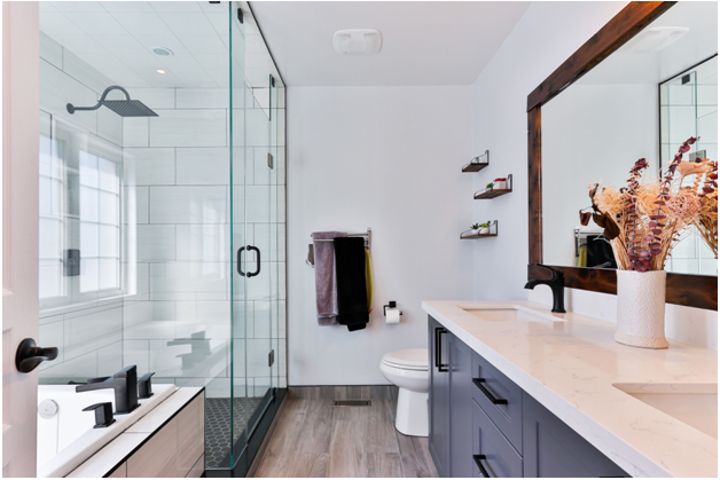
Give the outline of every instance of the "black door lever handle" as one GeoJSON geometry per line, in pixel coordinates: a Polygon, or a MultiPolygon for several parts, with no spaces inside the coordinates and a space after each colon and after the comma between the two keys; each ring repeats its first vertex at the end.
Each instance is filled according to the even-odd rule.
{"type": "Polygon", "coordinates": [[[58,357],[58,347],[51,347],[43,348],[38,346],[33,338],[25,338],[20,343],[16,352],[15,363],[17,370],[23,373],[28,373],[32,371],[44,361],[51,361],[58,357]]]}

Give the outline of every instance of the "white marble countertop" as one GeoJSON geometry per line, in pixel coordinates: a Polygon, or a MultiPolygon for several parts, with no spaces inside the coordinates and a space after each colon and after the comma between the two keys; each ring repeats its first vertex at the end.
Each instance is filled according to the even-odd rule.
{"type": "Polygon", "coordinates": [[[526,302],[496,304],[477,302],[449,301],[427,301],[422,303],[422,309],[434,318],[627,472],[634,476],[667,477],[717,477],[718,440],[616,388],[612,384],[657,384],[681,388],[690,384],[702,384],[711,388],[717,385],[717,352],[673,343],[665,350],[653,350],[628,347],[613,341],[614,324],[575,314],[551,314],[548,308],[526,302]],[[474,307],[501,308],[514,306],[540,316],[526,315],[510,320],[482,319],[482,313],[465,311],[474,307]]]}

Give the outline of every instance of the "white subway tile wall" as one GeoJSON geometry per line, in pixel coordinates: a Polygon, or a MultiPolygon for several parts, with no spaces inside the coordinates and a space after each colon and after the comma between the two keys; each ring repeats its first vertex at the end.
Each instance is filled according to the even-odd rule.
{"type": "MultiPolygon", "coordinates": [[[[86,257],[101,255],[117,256],[119,249],[115,226],[95,223],[99,220],[117,222],[118,200],[117,174],[106,169],[116,165],[103,160],[89,168],[87,162],[97,162],[96,157],[86,156],[80,160],[80,174],[79,205],[81,221],[63,216],[56,206],[63,204],[58,200],[67,186],[63,184],[63,165],[54,154],[40,159],[43,179],[48,185],[41,185],[41,214],[63,220],[41,220],[40,256],[54,256],[65,247],[59,244],[57,229],[62,229],[61,221],[65,221],[68,235],[67,241],[79,243],[86,260],[81,266],[84,278],[78,283],[81,291],[111,286],[119,275],[117,263],[106,259],[91,260],[86,257]],[[71,236],[79,233],[79,239],[71,236]],[[51,182],[46,177],[58,180],[51,182]]],[[[113,300],[90,300],[86,303],[56,308],[47,307],[40,314],[39,344],[59,347],[59,355],[54,361],[43,363],[40,368],[41,382],[64,381],[71,378],[95,377],[116,371],[123,366],[123,301],[117,298],[113,300]]],[[[67,103],[83,106],[94,105],[102,91],[113,82],[41,32],[40,91],[44,136],[51,138],[50,117],[91,137],[98,136],[105,146],[120,151],[123,144],[123,128],[121,119],[112,112],[100,110],[71,115],[66,110],[67,103]]],[[[63,280],[60,263],[41,265],[40,276],[41,291],[61,293],[63,280]]]]}
{"type": "Polygon", "coordinates": [[[229,395],[232,350],[235,395],[260,395],[267,386],[286,387],[285,264],[285,181],[284,110],[274,108],[276,130],[271,130],[266,111],[242,97],[251,91],[234,90],[234,105],[250,105],[249,110],[234,109],[233,179],[231,183],[228,107],[230,94],[226,89],[164,88],[128,88],[133,98],[140,99],[160,115],[152,118],[121,118],[108,110],[67,118],[65,102],[93,105],[99,96],[98,88],[113,84],[90,66],[44,35],[41,41],[43,108],[122,147],[123,154],[122,217],[125,296],[112,302],[59,312],[48,310],[41,315],[40,343],[60,346],[59,359],[42,365],[42,379],[107,375],[128,364],[137,364],[140,373],[156,371],[155,381],[170,381],[180,385],[206,385],[209,396],[229,395]],[[248,280],[237,273],[230,242],[231,226],[234,248],[247,244],[257,245],[263,253],[261,274],[248,280]],[[231,323],[230,275],[234,275],[234,319],[231,323]],[[269,350],[275,350],[275,365],[269,369],[267,362],[269,350]],[[230,221],[230,185],[233,185],[233,217],[230,221]],[[268,168],[268,152],[274,156],[274,169],[268,168]],[[63,64],[73,72],[62,72],[63,64]]]}

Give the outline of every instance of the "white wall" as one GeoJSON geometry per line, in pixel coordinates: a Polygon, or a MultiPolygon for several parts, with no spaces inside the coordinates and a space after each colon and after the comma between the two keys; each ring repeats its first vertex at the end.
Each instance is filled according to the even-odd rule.
{"type": "Polygon", "coordinates": [[[459,173],[462,165],[472,156],[470,87],[289,87],[288,92],[288,157],[289,385],[337,384],[387,384],[378,367],[384,352],[427,345],[426,316],[420,309],[421,300],[471,297],[473,241],[459,241],[459,233],[472,222],[472,175],[459,173]],[[331,230],[364,231],[367,226],[373,228],[372,251],[374,266],[374,309],[367,329],[350,333],[344,326],[318,326],[316,319],[313,269],[304,263],[312,231],[331,230]],[[395,299],[404,312],[400,325],[386,325],[382,315],[382,305],[395,299]]]}
{"type": "MultiPolygon", "coordinates": [[[[526,277],[527,251],[527,132],[526,96],[559,65],[626,4],[619,2],[534,2],[478,79],[474,87],[474,146],[477,151],[489,148],[503,168],[515,174],[517,192],[497,199],[504,201],[491,204],[500,221],[500,236],[492,242],[477,248],[474,257],[475,297],[479,299],[526,298],[549,302],[549,289],[542,287],[530,294],[523,290],[526,277]],[[504,278],[488,280],[484,275],[486,271],[505,272],[504,278]]],[[[668,333],[671,337],[697,344],[714,346],[717,335],[717,312],[683,307],[667,306],[668,333]]],[[[568,304],[576,311],[598,315],[612,322],[615,297],[592,292],[572,291],[568,293],[568,304]]],[[[490,210],[488,204],[476,206],[480,216],[487,216],[490,210]]]]}

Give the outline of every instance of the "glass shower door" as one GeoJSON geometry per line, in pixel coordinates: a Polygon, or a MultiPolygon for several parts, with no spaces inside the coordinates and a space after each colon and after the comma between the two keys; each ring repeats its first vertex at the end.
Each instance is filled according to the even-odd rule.
{"type": "MultiPolygon", "coordinates": [[[[270,126],[269,117],[264,103],[269,91],[254,84],[252,64],[257,57],[253,42],[258,32],[250,15],[233,15],[231,16],[230,49],[231,108],[229,130],[232,163],[230,197],[231,247],[234,261],[231,285],[232,306],[231,311],[232,322],[230,375],[231,379],[231,433],[233,446],[230,467],[241,457],[248,441],[272,397],[270,374],[273,355],[271,347],[270,268],[268,268],[270,236],[269,166],[267,154],[270,126]]],[[[232,3],[233,13],[242,8],[239,3],[232,3]]]]}

